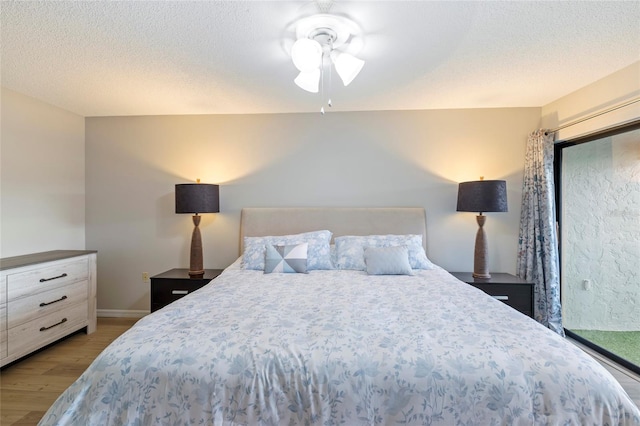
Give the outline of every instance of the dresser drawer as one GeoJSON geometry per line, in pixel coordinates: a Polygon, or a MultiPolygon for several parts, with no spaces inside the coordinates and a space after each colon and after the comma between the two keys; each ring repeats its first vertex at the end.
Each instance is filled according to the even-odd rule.
{"type": "Polygon", "coordinates": [[[203,281],[195,283],[188,281],[181,282],[179,281],[164,281],[158,282],[156,281],[152,283],[152,306],[152,311],[154,311],[173,302],[198,289],[207,284],[208,283],[203,281]]]}
{"type": "Polygon", "coordinates": [[[5,330],[6,330],[7,326],[7,309],[6,305],[2,304],[4,305],[0,305],[0,329],[5,330]]]}
{"type": "Polygon", "coordinates": [[[450,272],[454,277],[475,287],[490,295],[526,315],[533,317],[533,282],[528,281],[508,273],[492,273],[490,278],[476,278],[469,272],[450,272]]]}
{"type": "Polygon", "coordinates": [[[222,273],[223,269],[205,269],[203,276],[196,278],[189,276],[188,269],[180,268],[175,268],[151,277],[150,307],[151,312],[154,312],[169,304],[206,285],[222,273]]]}
{"type": "Polygon", "coordinates": [[[472,283],[472,285],[482,290],[486,293],[510,306],[528,316],[532,316],[532,297],[531,295],[532,287],[528,285],[493,284],[489,285],[475,284],[472,283]]]}
{"type": "Polygon", "coordinates": [[[1,332],[0,330],[0,359],[5,358],[7,355],[7,346],[8,348],[7,341],[7,332],[6,330],[2,330],[1,332]]]}
{"type": "Polygon", "coordinates": [[[2,275],[0,279],[0,305],[6,303],[7,290],[6,281],[6,276],[2,275]]]}
{"type": "Polygon", "coordinates": [[[26,353],[52,342],[72,332],[85,326],[88,318],[86,302],[70,306],[65,309],[50,313],[34,320],[19,325],[8,330],[8,356],[26,353]]]}
{"type": "Polygon", "coordinates": [[[8,328],[12,328],[18,325],[37,318],[52,312],[61,311],[72,305],[79,303],[86,303],[87,299],[87,281],[80,281],[68,285],[41,292],[37,294],[10,301],[7,305],[7,316],[8,328]]]}
{"type": "Polygon", "coordinates": [[[6,326],[7,322],[6,317],[7,313],[6,306],[0,304],[0,358],[3,358],[7,356],[7,330],[6,326]]]}
{"type": "Polygon", "coordinates": [[[42,291],[64,286],[79,281],[88,281],[88,260],[84,258],[52,263],[49,267],[45,264],[35,268],[22,272],[7,275],[7,295],[8,301],[14,300],[18,298],[36,294],[42,291]]]}

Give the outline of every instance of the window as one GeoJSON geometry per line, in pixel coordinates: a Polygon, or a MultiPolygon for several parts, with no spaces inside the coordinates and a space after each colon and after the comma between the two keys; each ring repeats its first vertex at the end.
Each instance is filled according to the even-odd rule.
{"type": "Polygon", "coordinates": [[[640,121],[603,133],[556,144],[556,192],[560,230],[561,297],[563,309],[563,323],[568,335],[586,344],[636,372],[640,372],[640,121]]]}

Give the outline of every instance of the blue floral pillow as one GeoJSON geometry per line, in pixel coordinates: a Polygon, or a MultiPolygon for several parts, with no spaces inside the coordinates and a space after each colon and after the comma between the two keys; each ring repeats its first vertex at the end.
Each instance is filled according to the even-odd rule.
{"type": "Polygon", "coordinates": [[[295,245],[267,245],[266,248],[264,274],[276,273],[307,273],[307,262],[308,242],[295,245]]]}
{"type": "Polygon", "coordinates": [[[335,238],[336,256],[336,266],[338,269],[365,270],[364,251],[364,247],[379,247],[406,246],[408,250],[409,262],[412,269],[434,269],[435,267],[432,262],[428,259],[422,245],[422,235],[370,235],[368,236],[343,236],[335,238]]]}
{"type": "Polygon", "coordinates": [[[330,244],[332,233],[326,230],[291,235],[279,236],[249,237],[244,237],[244,251],[242,257],[242,265],[243,269],[257,270],[265,270],[265,247],[268,245],[294,245],[304,243],[308,243],[307,259],[307,270],[333,269],[330,251],[330,244]]]}

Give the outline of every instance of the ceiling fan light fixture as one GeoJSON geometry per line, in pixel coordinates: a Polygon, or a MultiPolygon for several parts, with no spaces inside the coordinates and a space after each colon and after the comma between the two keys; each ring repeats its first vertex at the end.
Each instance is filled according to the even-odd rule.
{"type": "Polygon", "coordinates": [[[334,51],[331,52],[331,59],[339,76],[343,82],[344,86],[348,86],[359,73],[362,69],[365,63],[366,62],[350,54],[343,52],[334,51]]]}
{"type": "Polygon", "coordinates": [[[319,93],[319,84],[321,76],[319,67],[310,71],[306,72],[300,72],[298,76],[294,80],[295,84],[304,90],[313,93],[319,93]]]}
{"type": "MultiPolygon", "coordinates": [[[[323,12],[298,19],[288,27],[290,32],[294,32],[295,38],[290,51],[291,57],[294,65],[300,72],[294,80],[295,84],[304,90],[313,93],[322,92],[322,103],[332,107],[331,95],[327,95],[331,90],[331,70],[333,66],[345,86],[349,85],[362,69],[364,65],[364,61],[356,57],[363,47],[363,36],[359,25],[346,16],[330,14],[326,8],[323,12]]],[[[320,110],[324,115],[324,105],[320,110]]]]}
{"type": "Polygon", "coordinates": [[[291,50],[291,54],[292,60],[297,69],[302,72],[309,72],[320,67],[323,52],[322,47],[317,41],[307,38],[301,38],[294,43],[291,50]]]}

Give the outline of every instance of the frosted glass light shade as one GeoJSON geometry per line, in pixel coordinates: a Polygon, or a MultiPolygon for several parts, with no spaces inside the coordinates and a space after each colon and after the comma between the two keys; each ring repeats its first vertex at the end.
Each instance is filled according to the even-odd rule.
{"type": "Polygon", "coordinates": [[[314,93],[318,93],[319,89],[320,76],[320,70],[321,69],[317,68],[313,70],[308,72],[300,72],[298,76],[294,80],[295,84],[306,91],[314,93]]]}
{"type": "Polygon", "coordinates": [[[365,61],[357,58],[350,54],[342,52],[332,51],[331,54],[331,58],[338,74],[343,82],[344,86],[349,85],[362,69],[364,65],[365,61]]]}
{"type": "Polygon", "coordinates": [[[303,72],[309,72],[320,67],[323,52],[322,47],[317,41],[306,38],[300,38],[292,45],[291,55],[293,62],[297,69],[303,72]]]}

